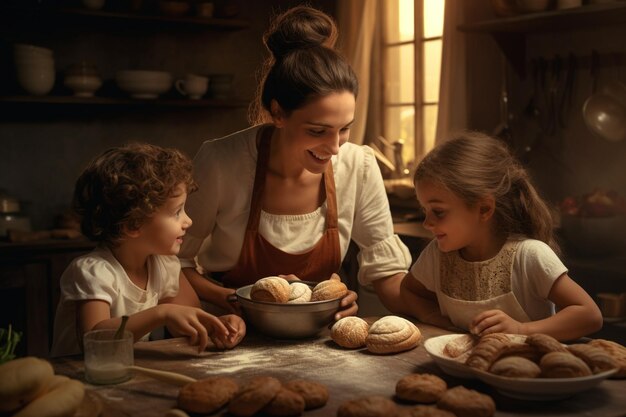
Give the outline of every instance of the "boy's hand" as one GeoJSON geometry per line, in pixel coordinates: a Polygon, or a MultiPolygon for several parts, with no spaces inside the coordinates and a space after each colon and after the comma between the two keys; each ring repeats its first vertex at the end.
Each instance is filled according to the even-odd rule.
{"type": "Polygon", "coordinates": [[[512,318],[502,311],[496,309],[494,310],[487,310],[476,315],[470,324],[469,329],[470,333],[480,336],[492,333],[501,333],[522,334],[522,324],[512,318]]]}
{"type": "Polygon", "coordinates": [[[165,315],[164,323],[172,334],[179,336],[185,336],[189,337],[189,344],[193,346],[198,344],[198,353],[204,351],[208,345],[209,338],[220,337],[226,338],[229,334],[229,330],[224,325],[217,317],[206,312],[198,308],[173,304],[163,304],[165,315]]]}
{"type": "Polygon", "coordinates": [[[233,314],[221,316],[217,317],[225,326],[228,330],[228,335],[222,337],[221,335],[217,334],[211,336],[211,340],[218,349],[231,349],[241,342],[246,333],[246,325],[242,318],[233,314]]]}

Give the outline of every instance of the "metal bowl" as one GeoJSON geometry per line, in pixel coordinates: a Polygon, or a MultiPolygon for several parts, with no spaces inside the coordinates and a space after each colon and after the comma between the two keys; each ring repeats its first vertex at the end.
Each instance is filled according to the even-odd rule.
{"type": "MultiPolygon", "coordinates": [[[[341,299],[319,301],[296,304],[264,302],[251,300],[250,295],[252,285],[247,285],[236,290],[236,296],[242,308],[247,323],[251,324],[258,331],[268,336],[281,339],[299,339],[315,337],[330,324],[334,321],[334,315],[338,311],[341,299]]],[[[310,287],[315,286],[307,282],[310,287]]]]}

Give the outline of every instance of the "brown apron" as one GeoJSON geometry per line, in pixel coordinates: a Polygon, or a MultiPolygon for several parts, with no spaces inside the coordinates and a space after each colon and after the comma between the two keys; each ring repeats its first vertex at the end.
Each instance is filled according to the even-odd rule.
{"type": "Polygon", "coordinates": [[[259,148],[254,185],[249,216],[239,260],[232,270],[225,273],[222,277],[223,285],[233,288],[255,283],[258,279],[268,276],[283,274],[294,274],[303,280],[318,282],[329,278],[331,274],[339,270],[341,262],[338,228],[336,195],[332,164],[330,161],[323,175],[327,205],[326,220],[326,228],[322,237],[308,252],[297,254],[289,254],[275,247],[260,235],[258,230],[262,207],[262,199],[265,186],[270,150],[271,139],[274,128],[263,128],[259,133],[261,137],[259,148]]]}

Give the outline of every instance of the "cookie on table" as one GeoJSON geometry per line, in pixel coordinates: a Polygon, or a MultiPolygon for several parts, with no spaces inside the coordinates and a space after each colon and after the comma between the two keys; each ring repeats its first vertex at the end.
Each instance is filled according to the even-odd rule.
{"type": "Polygon", "coordinates": [[[331,339],[340,346],[345,348],[349,348],[353,349],[365,346],[366,339],[369,331],[369,324],[364,320],[358,317],[352,316],[345,317],[335,322],[331,329],[331,339]]]}
{"type": "Polygon", "coordinates": [[[305,400],[300,394],[284,387],[282,387],[276,395],[261,411],[263,413],[270,416],[297,416],[303,413],[305,409],[305,400]]]}
{"type": "Polygon", "coordinates": [[[225,377],[211,377],[187,384],[182,387],[179,392],[177,402],[179,408],[187,412],[203,414],[211,414],[224,406],[235,396],[239,389],[237,382],[233,378],[225,377]]]}
{"type": "Polygon", "coordinates": [[[458,416],[471,417],[490,417],[494,415],[496,407],[493,399],[489,396],[481,393],[477,391],[468,389],[462,386],[457,386],[446,391],[437,403],[438,407],[451,412],[458,416]]]}
{"type": "Polygon", "coordinates": [[[617,368],[617,363],[609,353],[599,347],[586,344],[574,344],[568,346],[568,350],[573,354],[583,360],[589,367],[594,374],[617,368]]]}
{"type": "Polygon", "coordinates": [[[447,385],[445,381],[436,375],[428,374],[411,374],[402,378],[397,382],[395,390],[397,397],[403,400],[421,403],[433,403],[438,401],[447,389],[447,385]]]}
{"type": "Polygon", "coordinates": [[[541,368],[534,362],[526,358],[518,356],[509,356],[497,360],[490,368],[488,372],[501,376],[517,378],[536,378],[540,376],[541,372],[541,368]]]}
{"type": "Polygon", "coordinates": [[[437,408],[434,406],[419,405],[409,408],[402,408],[396,415],[396,417],[456,417],[456,415],[449,411],[437,408]]]}
{"type": "Polygon", "coordinates": [[[236,395],[230,402],[228,406],[228,412],[234,416],[245,417],[253,416],[273,400],[280,390],[282,385],[278,379],[268,376],[258,376],[249,380],[242,385],[236,395]]]}
{"type": "Polygon", "coordinates": [[[268,277],[262,278],[255,282],[251,288],[250,293],[250,297],[252,300],[259,301],[281,303],[286,303],[289,299],[291,288],[288,281],[283,278],[275,276],[270,276],[268,277]]]}
{"type": "Polygon", "coordinates": [[[539,365],[542,371],[542,376],[548,378],[568,378],[588,376],[592,374],[591,370],[583,360],[568,352],[551,352],[542,356],[539,365]]]}
{"type": "Polygon", "coordinates": [[[373,353],[385,354],[390,353],[396,353],[412,349],[418,346],[421,337],[421,333],[417,327],[411,322],[401,317],[390,315],[379,319],[370,326],[368,335],[366,339],[366,345],[368,350],[373,353]]]}
{"type": "Polygon", "coordinates": [[[367,396],[348,401],[340,405],[337,411],[337,417],[386,417],[395,416],[398,411],[397,405],[391,400],[385,397],[379,396],[367,396]]]}
{"type": "Polygon", "coordinates": [[[300,379],[296,380],[292,380],[284,384],[284,388],[295,392],[301,395],[305,402],[305,410],[313,409],[323,407],[327,402],[329,398],[329,393],[326,386],[318,382],[307,380],[300,379]]]}

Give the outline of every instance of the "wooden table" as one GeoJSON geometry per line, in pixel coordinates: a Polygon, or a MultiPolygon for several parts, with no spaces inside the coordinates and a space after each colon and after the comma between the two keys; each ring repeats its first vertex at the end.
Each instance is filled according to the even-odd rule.
{"type": "MultiPolygon", "coordinates": [[[[496,416],[525,416],[529,415],[569,417],[578,416],[595,416],[612,417],[623,416],[626,411],[626,380],[605,380],[599,386],[562,401],[540,402],[515,400],[501,395],[489,386],[477,380],[458,379],[443,373],[430,358],[422,345],[410,351],[392,355],[374,355],[365,350],[344,350],[335,345],[327,334],[312,340],[287,341],[275,340],[250,332],[239,346],[229,351],[208,351],[199,355],[182,338],[136,343],[135,365],[182,373],[198,379],[216,375],[229,375],[241,381],[256,375],[271,375],[285,381],[297,378],[312,379],[328,386],[331,398],[325,407],[305,412],[303,416],[334,416],[339,405],[348,400],[367,395],[381,395],[393,398],[396,383],[401,377],[414,372],[429,372],[441,377],[451,386],[462,385],[492,395],[497,405],[496,416]]],[[[122,384],[110,386],[87,386],[98,393],[104,404],[103,416],[162,417],[168,409],[175,407],[178,388],[137,374],[133,379],[122,384]]],[[[82,357],[71,357],[52,360],[56,372],[84,381],[82,357]]],[[[428,338],[450,333],[445,330],[418,323],[422,336],[422,342],[428,338]]],[[[222,410],[215,415],[228,415],[222,410]]],[[[404,408],[411,405],[399,404],[404,408]]]]}

